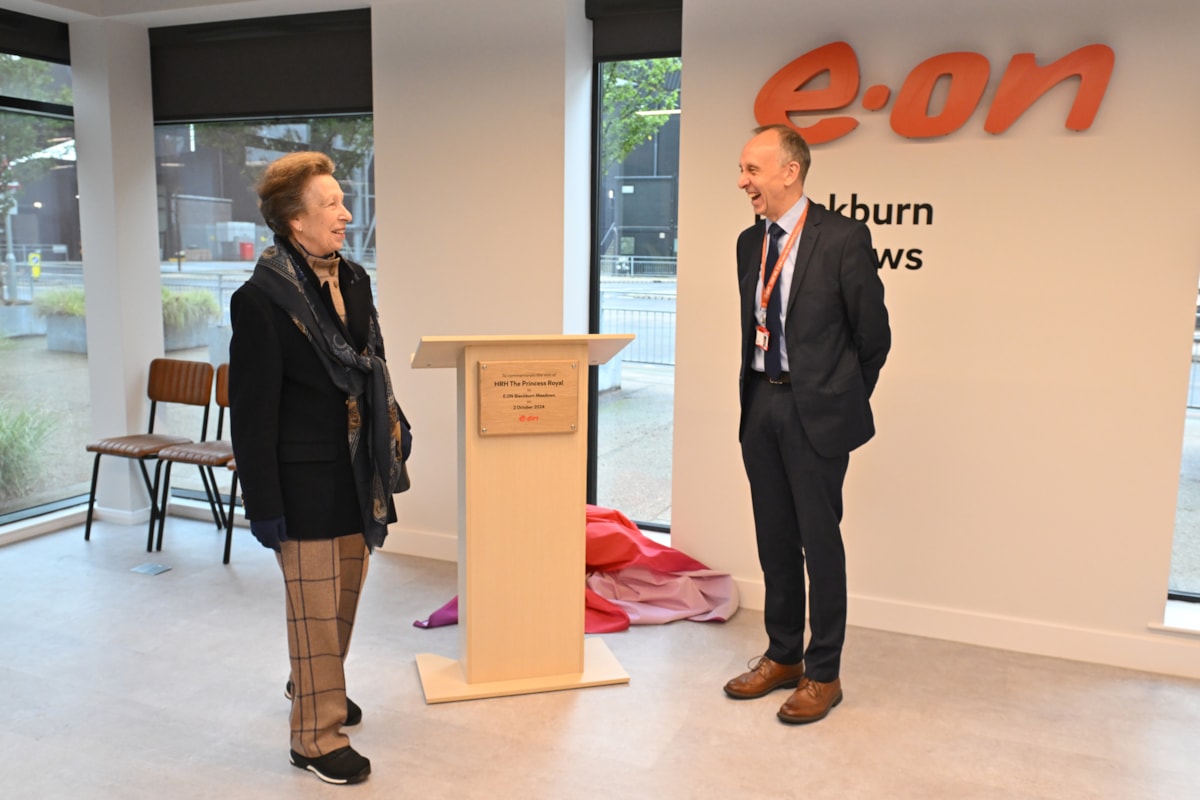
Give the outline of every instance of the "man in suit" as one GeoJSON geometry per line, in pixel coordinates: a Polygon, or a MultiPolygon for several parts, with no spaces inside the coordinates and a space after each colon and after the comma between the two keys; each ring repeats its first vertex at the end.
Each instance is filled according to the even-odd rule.
{"type": "Polygon", "coordinates": [[[872,438],[874,426],[869,400],[890,347],[890,331],[878,263],[867,227],[812,202],[803,191],[811,157],[806,141],[789,126],[775,125],[758,129],[741,152],[739,184],[760,220],[740,234],[736,249],[742,332],[740,444],[750,486],[759,558],[765,585],[764,621],[769,642],[765,653],[723,687],[730,698],[760,698],[779,688],[796,688],[777,713],[784,723],[807,723],[822,719],[841,701],[840,664],[846,624],[847,591],[844,548],[841,536],[842,488],[850,452],[872,438]],[[811,625],[810,642],[805,646],[806,598],[811,625]]]}

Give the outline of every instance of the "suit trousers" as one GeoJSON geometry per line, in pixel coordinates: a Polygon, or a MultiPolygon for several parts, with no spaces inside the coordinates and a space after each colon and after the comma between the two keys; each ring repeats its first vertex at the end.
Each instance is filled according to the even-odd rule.
{"type": "Polygon", "coordinates": [[[368,568],[368,551],[361,533],[327,540],[290,540],[283,542],[278,557],[284,575],[286,591],[289,658],[294,692],[290,717],[291,749],[308,758],[315,758],[349,745],[349,738],[341,730],[346,720],[347,707],[344,664],[353,629],[359,597],[368,568]]]}
{"type": "Polygon", "coordinates": [[[762,374],[748,371],[741,445],[744,464],[750,486],[758,552],[765,588],[764,622],[769,641],[766,657],[782,664],[805,663],[805,674],[815,681],[828,682],[838,678],[846,625],[847,591],[844,547],[840,530],[843,485],[849,454],[827,459],[815,451],[805,431],[789,384],[770,384],[762,374]],[[805,649],[806,571],[808,578],[808,613],[812,633],[805,649]]]}

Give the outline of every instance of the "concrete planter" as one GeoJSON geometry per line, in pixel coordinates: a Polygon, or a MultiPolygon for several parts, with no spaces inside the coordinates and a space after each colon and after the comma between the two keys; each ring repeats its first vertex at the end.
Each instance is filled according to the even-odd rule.
{"type": "Polygon", "coordinates": [[[168,352],[201,347],[208,344],[208,322],[200,322],[183,328],[172,328],[164,330],[164,350],[168,352]]]}
{"type": "Polygon", "coordinates": [[[13,305],[0,305],[0,337],[16,337],[36,335],[44,335],[46,331],[46,321],[38,315],[30,304],[15,304],[13,305]]]}
{"type": "MultiPolygon", "coordinates": [[[[87,353],[87,348],[85,319],[81,317],[61,315],[45,316],[47,349],[55,352],[87,353]]],[[[201,347],[208,343],[208,323],[203,322],[180,329],[174,328],[164,330],[164,350],[168,352],[201,347]]]]}
{"type": "Polygon", "coordinates": [[[620,351],[607,362],[599,366],[598,375],[598,386],[597,391],[601,392],[621,388],[621,381],[622,353],[620,351]]]}
{"type": "Polygon", "coordinates": [[[231,339],[231,326],[209,326],[207,333],[209,360],[214,366],[229,361],[229,347],[231,339]]]}
{"type": "Polygon", "coordinates": [[[53,314],[45,317],[47,349],[55,352],[86,353],[87,349],[85,320],[83,317],[53,314]]]}

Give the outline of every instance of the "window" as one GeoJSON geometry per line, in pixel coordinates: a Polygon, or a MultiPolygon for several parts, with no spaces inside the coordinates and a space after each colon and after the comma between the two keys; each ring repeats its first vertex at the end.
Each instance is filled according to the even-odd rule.
{"type": "Polygon", "coordinates": [[[71,79],[68,65],[0,52],[0,232],[0,294],[4,303],[0,304],[0,522],[26,515],[28,509],[86,493],[91,461],[79,443],[88,438],[90,410],[82,295],[82,268],[71,100],[71,79]]]}
{"type": "MultiPolygon", "coordinates": [[[[333,157],[353,220],[348,229],[344,254],[363,265],[375,281],[375,225],[373,171],[373,123],[369,115],[278,120],[165,124],[155,128],[165,347],[171,357],[208,361],[216,366],[228,360],[230,296],[250,275],[260,252],[273,241],[273,234],[261,219],[254,187],[266,165],[286,152],[317,149],[333,157]]],[[[172,474],[172,489],[185,497],[204,490],[197,471],[184,469],[172,474]]],[[[198,410],[193,429],[200,425],[198,410]]]]}
{"type": "Polygon", "coordinates": [[[666,530],[670,522],[674,373],[675,294],[678,202],[680,59],[670,58],[606,62],[597,65],[597,192],[595,212],[598,279],[598,321],[593,323],[600,333],[635,333],[636,339],[599,372],[596,435],[596,504],[617,509],[646,528],[666,530]]]}

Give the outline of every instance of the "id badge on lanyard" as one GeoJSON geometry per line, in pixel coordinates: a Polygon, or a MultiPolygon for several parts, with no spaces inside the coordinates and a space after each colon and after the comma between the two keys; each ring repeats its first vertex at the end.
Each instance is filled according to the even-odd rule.
{"type": "Polygon", "coordinates": [[[755,345],[765,353],[769,349],[770,333],[766,326],[766,319],[768,303],[778,281],[791,250],[804,224],[807,215],[808,207],[807,202],[798,221],[794,227],[776,261],[768,278],[766,272],[767,267],[766,263],[770,233],[764,234],[760,272],[763,282],[760,304],[756,312],[755,345]]]}

